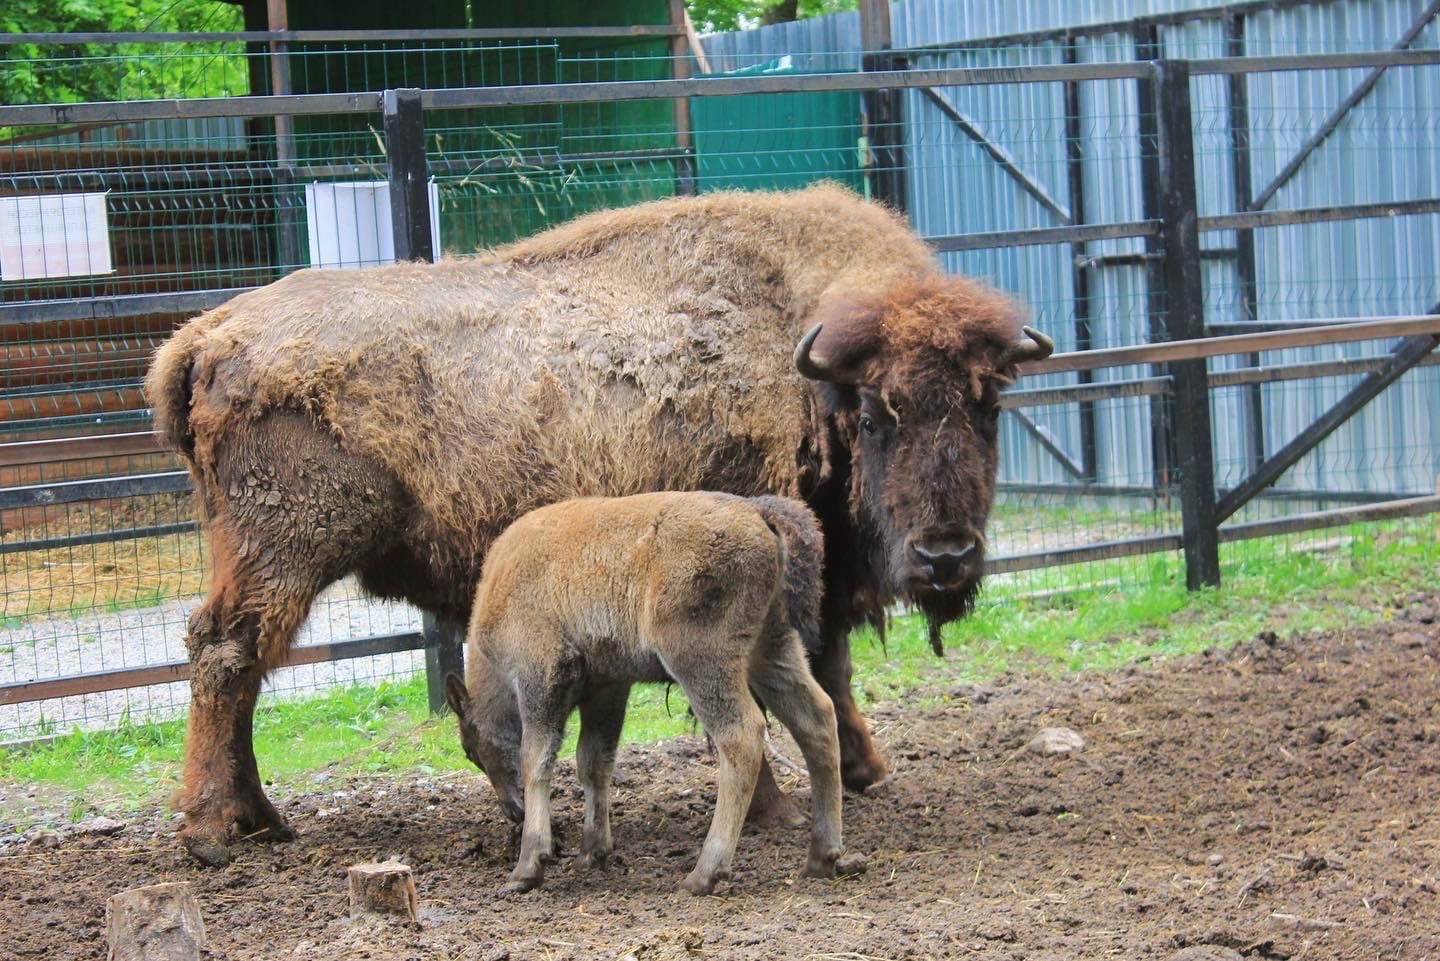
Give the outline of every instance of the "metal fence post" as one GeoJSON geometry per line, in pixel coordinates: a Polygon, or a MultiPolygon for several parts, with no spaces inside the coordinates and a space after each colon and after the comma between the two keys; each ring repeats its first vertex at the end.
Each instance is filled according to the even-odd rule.
{"type": "Polygon", "coordinates": [[[428,180],[424,141],[425,137],[421,90],[412,88],[386,90],[383,96],[385,137],[389,176],[391,213],[394,241],[394,253],[397,261],[421,260],[433,262],[436,252],[432,246],[428,180]]]}
{"type": "MultiPolygon", "coordinates": [[[[1164,336],[1171,341],[1205,337],[1204,308],[1188,62],[1161,60],[1152,62],[1149,103],[1154,112],[1153,143],[1146,145],[1146,152],[1154,150],[1153,182],[1146,184],[1147,216],[1161,219],[1161,235],[1155,239],[1161,259],[1158,274],[1163,284],[1164,336]]],[[[1193,359],[1168,363],[1172,386],[1170,445],[1179,474],[1184,552],[1189,589],[1220,584],[1210,405],[1206,359],[1193,359]]]]}
{"type": "Polygon", "coordinates": [[[424,643],[428,704],[432,714],[441,714],[448,710],[443,682],[448,674],[464,675],[464,626],[451,621],[437,618],[427,612],[422,619],[422,636],[424,643]]]}
{"type": "MultiPolygon", "coordinates": [[[[420,89],[387,89],[384,94],[384,124],[389,177],[394,250],[396,261],[422,260],[433,263],[435,256],[432,241],[423,113],[420,89]]],[[[439,715],[447,710],[444,685],[445,676],[451,673],[463,675],[464,626],[426,613],[422,621],[429,710],[439,715]]]]}

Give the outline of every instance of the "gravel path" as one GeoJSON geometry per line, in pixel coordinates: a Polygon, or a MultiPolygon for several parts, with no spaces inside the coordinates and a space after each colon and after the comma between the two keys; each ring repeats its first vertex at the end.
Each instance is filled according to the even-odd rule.
{"type": "MultiPolygon", "coordinates": [[[[0,684],[151,665],[185,659],[184,634],[188,616],[204,599],[195,595],[154,607],[107,612],[99,611],[72,618],[38,619],[0,629],[0,684]]],[[[75,728],[93,729],[113,726],[127,715],[134,722],[178,717],[188,705],[188,684],[173,683],[13,705],[0,705],[0,741],[75,728]]],[[[420,630],[421,613],[408,605],[365,598],[354,583],[345,580],[322,594],[297,638],[298,647],[420,630]]],[[[414,651],[279,669],[266,682],[265,691],[282,696],[313,694],[331,687],[409,677],[423,669],[423,652],[414,651]]]]}

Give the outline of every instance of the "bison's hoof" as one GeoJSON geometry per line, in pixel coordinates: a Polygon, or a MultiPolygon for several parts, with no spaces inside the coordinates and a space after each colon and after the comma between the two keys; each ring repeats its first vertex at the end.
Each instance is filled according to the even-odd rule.
{"type": "Polygon", "coordinates": [[[297,833],[283,820],[245,832],[242,837],[243,840],[252,840],[270,842],[287,842],[295,839],[297,833]]]}
{"type": "Polygon", "coordinates": [[[609,852],[599,850],[582,852],[576,859],[575,865],[578,870],[587,871],[603,870],[607,864],[609,852]]]}
{"type": "Polygon", "coordinates": [[[772,796],[762,800],[757,792],[747,813],[746,819],[747,823],[763,830],[780,827],[789,828],[797,828],[806,824],[806,817],[795,803],[787,796],[777,792],[772,796]]]}
{"type": "Polygon", "coordinates": [[[188,835],[181,838],[182,843],[188,854],[202,865],[212,868],[222,868],[228,865],[231,860],[229,849],[222,841],[209,837],[194,835],[188,835]]]}
{"type": "Polygon", "coordinates": [[[539,878],[524,878],[520,879],[512,879],[502,886],[498,893],[498,897],[507,898],[524,894],[539,887],[543,879],[539,878]]]}
{"type": "Polygon", "coordinates": [[[842,763],[842,778],[845,788],[858,793],[882,784],[887,780],[889,773],[885,764],[876,754],[866,758],[856,758],[842,763]]]}
{"type": "Polygon", "coordinates": [[[836,876],[843,877],[861,875],[868,869],[868,859],[863,853],[856,851],[851,851],[845,853],[836,860],[834,867],[836,876]]]}

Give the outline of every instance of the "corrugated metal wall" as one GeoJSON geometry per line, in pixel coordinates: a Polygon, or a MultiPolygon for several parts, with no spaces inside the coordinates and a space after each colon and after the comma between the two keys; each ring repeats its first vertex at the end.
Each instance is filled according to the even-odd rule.
{"type": "MultiPolygon", "coordinates": [[[[1425,312],[1440,302],[1440,216],[1429,215],[1256,230],[1256,319],[1264,321],[1425,312]]],[[[1265,207],[1275,209],[1440,197],[1440,67],[1392,68],[1265,207]]],[[[1061,63],[1065,52],[1062,37],[997,46],[986,38],[1194,9],[1197,18],[1158,28],[1161,56],[1182,59],[1226,55],[1225,9],[1204,0],[906,0],[891,7],[896,48],[975,42],[975,47],[912,54],[917,66],[987,66],[1061,63]]],[[[925,236],[1058,225],[1063,220],[1004,170],[923,91],[905,94],[910,216],[925,236]]],[[[1279,485],[1300,491],[1432,492],[1440,464],[1440,369],[1412,371],[1286,474],[1279,485]]],[[[1061,84],[937,89],[1065,211],[1073,204],[1066,177],[1065,111],[1061,84]]],[[[1085,223],[1102,223],[1143,218],[1137,86],[1133,81],[1086,82],[1079,87],[1085,223]]],[[[1423,0],[1316,0],[1284,9],[1247,13],[1241,20],[1246,55],[1391,48],[1429,5],[1423,0]]],[[[1261,191],[1368,73],[1354,70],[1254,74],[1244,81],[1249,110],[1250,175],[1254,191],[1261,191]]],[[[1072,247],[1055,244],[945,255],[948,269],[982,277],[1023,297],[1063,350],[1076,346],[1072,247]]],[[[788,54],[799,69],[858,69],[860,44],[855,13],[706,38],[707,52],[722,70],[788,54]]],[[[1200,213],[1236,211],[1233,144],[1225,78],[1197,77],[1192,82],[1200,213]]],[[[1142,343],[1151,339],[1145,264],[1137,260],[1088,270],[1094,347],[1142,343]]],[[[1097,404],[1098,481],[1110,484],[1149,485],[1153,470],[1149,407],[1139,399],[1097,404]]],[[[1354,385],[1354,377],[1271,384],[1263,388],[1263,451],[1273,453],[1354,385]]],[[[1224,489],[1242,480],[1254,460],[1245,415],[1250,393],[1238,388],[1213,392],[1217,482],[1224,489]]],[[[1207,322],[1242,322],[1234,232],[1204,235],[1207,322]]],[[[1072,479],[1013,421],[1003,434],[1003,475],[1010,481],[1054,483],[1072,479]]],[[[1135,59],[1137,42],[1130,28],[1076,37],[1075,56],[1081,62],[1135,59]]],[[[1078,460],[1081,427],[1077,407],[1037,410],[1035,419],[1078,460]]],[[[1378,345],[1364,344],[1267,354],[1268,363],[1374,355],[1378,345]]],[[[1143,254],[1142,240],[1091,242],[1086,255],[1143,254]]],[[[1413,49],[1440,46],[1440,25],[1432,22],[1413,39],[1413,49]]],[[[1097,380],[1143,376],[1137,368],[1096,372],[1097,380]]],[[[1247,358],[1226,358],[1214,367],[1242,366],[1247,358]]]]}

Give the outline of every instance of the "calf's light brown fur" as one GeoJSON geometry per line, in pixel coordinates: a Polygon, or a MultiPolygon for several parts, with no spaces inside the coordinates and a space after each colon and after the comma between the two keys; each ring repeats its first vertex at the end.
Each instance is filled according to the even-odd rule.
{"type": "Polygon", "coordinates": [[[813,515],[800,503],[776,497],[744,499],[720,493],[694,492],[566,501],[525,514],[494,542],[485,561],[467,641],[467,686],[447,677],[447,697],[457,716],[466,753],[486,772],[513,817],[523,806],[522,849],[504,892],[523,892],[541,884],[552,849],[550,793],[555,759],[570,712],[578,706],[582,717],[576,764],[586,797],[582,865],[601,864],[612,850],[608,790],[629,689],[634,682],[670,680],[678,682],[716,749],[719,765],[716,812],[696,866],[683,883],[686,890],[703,895],[728,878],[743,819],[763,760],[764,721],[752,691],[788,726],[804,754],[812,785],[813,823],[806,875],[832,877],[842,848],[839,752],[833,704],[810,674],[794,618],[812,615],[820,589],[821,534],[813,515]]]}

